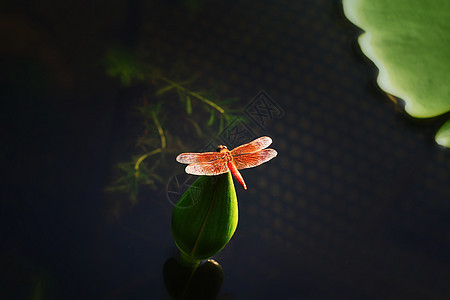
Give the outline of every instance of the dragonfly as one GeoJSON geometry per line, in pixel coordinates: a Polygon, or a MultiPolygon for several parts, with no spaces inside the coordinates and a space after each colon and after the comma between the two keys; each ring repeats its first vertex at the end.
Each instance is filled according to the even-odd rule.
{"type": "Polygon", "coordinates": [[[178,163],[188,164],[185,169],[186,173],[194,175],[202,175],[213,176],[222,174],[231,171],[232,174],[245,190],[247,186],[242,176],[238,170],[255,167],[260,165],[272,159],[277,156],[277,151],[273,149],[266,149],[272,142],[271,138],[267,136],[263,136],[248,143],[237,147],[230,151],[225,145],[219,145],[216,152],[190,153],[183,153],[178,155],[176,159],[178,163]]]}

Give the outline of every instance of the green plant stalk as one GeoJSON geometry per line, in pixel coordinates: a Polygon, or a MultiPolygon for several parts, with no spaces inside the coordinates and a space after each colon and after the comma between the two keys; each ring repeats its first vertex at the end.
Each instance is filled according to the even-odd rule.
{"type": "MultiPolygon", "coordinates": [[[[139,167],[143,160],[150,156],[163,151],[166,147],[166,141],[164,132],[161,125],[160,124],[155,111],[152,111],[151,114],[153,120],[160,136],[161,144],[161,148],[156,149],[143,155],[138,158],[135,164],[134,168],[137,172],[139,169],[139,167]]],[[[136,171],[135,176],[139,175],[136,171]]]]}
{"type": "Polygon", "coordinates": [[[155,111],[152,111],[151,114],[153,120],[160,136],[161,142],[161,148],[164,150],[166,147],[166,141],[164,132],[161,125],[160,124],[155,111]]]}
{"type": "Polygon", "coordinates": [[[159,76],[160,79],[172,85],[178,89],[186,93],[191,96],[192,96],[209,105],[218,111],[222,114],[226,113],[225,112],[222,108],[213,102],[207,99],[195,92],[189,90],[173,81],[163,76],[159,76]]]}
{"type": "Polygon", "coordinates": [[[180,259],[182,264],[192,267],[196,266],[203,260],[210,258],[224,248],[233,235],[237,227],[238,219],[238,207],[236,194],[232,177],[230,171],[228,173],[216,176],[200,176],[181,197],[177,204],[173,209],[172,216],[172,234],[175,242],[181,253],[180,259]]]}
{"type": "Polygon", "coordinates": [[[186,110],[188,115],[191,115],[192,114],[192,110],[191,99],[189,95],[186,98],[186,110]]]}
{"type": "Polygon", "coordinates": [[[162,152],[163,149],[162,148],[158,148],[139,157],[135,164],[134,168],[137,172],[139,169],[139,167],[143,160],[144,160],[148,157],[160,152],[162,152]]]}

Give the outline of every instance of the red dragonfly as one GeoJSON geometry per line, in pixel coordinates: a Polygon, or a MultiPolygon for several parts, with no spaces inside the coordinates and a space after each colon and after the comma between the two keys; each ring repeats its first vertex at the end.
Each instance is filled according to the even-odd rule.
{"type": "Polygon", "coordinates": [[[212,176],[222,174],[230,171],[239,183],[247,190],[247,187],[242,176],[238,170],[255,167],[264,163],[277,156],[276,150],[272,149],[266,149],[272,142],[272,138],[265,136],[257,139],[251,142],[237,147],[230,151],[226,146],[221,145],[217,147],[217,152],[191,153],[183,153],[177,156],[177,162],[189,165],[185,169],[186,173],[194,175],[205,175],[212,176]]]}

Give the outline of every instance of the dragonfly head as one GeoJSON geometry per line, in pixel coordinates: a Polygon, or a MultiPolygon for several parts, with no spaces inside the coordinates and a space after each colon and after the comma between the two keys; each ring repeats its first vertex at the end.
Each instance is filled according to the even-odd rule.
{"type": "Polygon", "coordinates": [[[227,147],[223,145],[219,145],[217,149],[215,150],[218,152],[224,152],[222,151],[227,150],[227,147]]]}

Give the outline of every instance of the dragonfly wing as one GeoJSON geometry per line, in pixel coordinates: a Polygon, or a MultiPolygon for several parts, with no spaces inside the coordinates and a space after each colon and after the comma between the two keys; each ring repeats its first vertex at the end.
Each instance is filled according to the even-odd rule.
{"type": "Polygon", "coordinates": [[[268,161],[277,156],[277,151],[273,149],[265,149],[256,152],[235,156],[233,157],[233,161],[237,168],[238,169],[243,169],[255,167],[264,163],[268,161]]]}
{"type": "Polygon", "coordinates": [[[186,173],[194,175],[209,175],[207,176],[217,175],[225,173],[229,170],[225,161],[219,163],[217,162],[213,162],[195,163],[188,165],[185,169],[186,173]]]}
{"type": "Polygon", "coordinates": [[[272,138],[266,136],[256,139],[251,142],[237,147],[230,151],[233,156],[236,155],[247,153],[251,153],[259,150],[267,148],[272,142],[272,138]]]}
{"type": "Polygon", "coordinates": [[[219,159],[223,157],[223,154],[222,154],[218,152],[206,152],[202,153],[183,153],[178,155],[176,159],[177,162],[185,164],[200,163],[207,162],[211,162],[219,159]]]}

